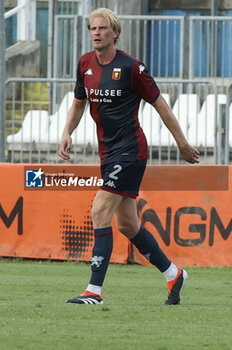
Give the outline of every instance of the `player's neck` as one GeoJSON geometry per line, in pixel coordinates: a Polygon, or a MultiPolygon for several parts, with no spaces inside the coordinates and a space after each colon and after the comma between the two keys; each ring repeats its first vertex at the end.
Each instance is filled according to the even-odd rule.
{"type": "Polygon", "coordinates": [[[114,58],[116,54],[116,47],[114,46],[109,48],[108,48],[105,50],[96,50],[96,53],[98,61],[100,64],[104,65],[108,64],[113,61],[114,58]]]}

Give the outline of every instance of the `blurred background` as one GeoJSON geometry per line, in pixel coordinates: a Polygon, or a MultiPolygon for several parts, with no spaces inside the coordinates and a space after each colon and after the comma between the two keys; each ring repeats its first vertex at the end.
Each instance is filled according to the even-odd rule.
{"type": "MultiPolygon", "coordinates": [[[[165,99],[173,110],[189,142],[201,151],[201,164],[232,164],[232,127],[230,121],[232,117],[232,0],[106,0],[43,0],[7,0],[1,5],[0,38],[1,109],[0,114],[0,161],[15,163],[59,163],[58,151],[59,143],[68,110],[72,103],[77,64],[81,55],[92,49],[87,26],[87,20],[91,11],[99,7],[106,7],[114,11],[119,17],[122,27],[118,48],[143,61],[157,82],[165,99]]],[[[155,111],[150,105],[142,101],[139,112],[139,119],[147,138],[149,146],[149,164],[182,164],[175,142],[155,111]]],[[[87,106],[79,126],[73,135],[72,163],[99,163],[95,125],[92,120],[87,106]]]]}

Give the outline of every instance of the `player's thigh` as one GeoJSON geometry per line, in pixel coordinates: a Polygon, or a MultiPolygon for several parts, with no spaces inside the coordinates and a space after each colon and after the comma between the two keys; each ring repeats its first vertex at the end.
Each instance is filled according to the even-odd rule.
{"type": "Polygon", "coordinates": [[[121,233],[122,233],[130,239],[134,237],[138,232],[140,228],[140,223],[137,210],[137,204],[136,199],[135,199],[128,197],[124,197],[117,208],[114,215],[117,227],[121,233]]]}
{"type": "Polygon", "coordinates": [[[113,215],[116,209],[119,205],[123,198],[123,196],[103,190],[99,189],[94,199],[91,213],[94,226],[99,226],[99,224],[101,225],[106,222],[110,223],[113,215]]]}

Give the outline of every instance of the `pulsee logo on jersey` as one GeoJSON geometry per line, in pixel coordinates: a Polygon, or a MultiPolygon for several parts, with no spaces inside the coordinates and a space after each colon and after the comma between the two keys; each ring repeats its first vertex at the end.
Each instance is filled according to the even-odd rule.
{"type": "Polygon", "coordinates": [[[90,102],[94,102],[99,103],[100,102],[108,103],[112,103],[112,98],[110,97],[117,97],[122,96],[122,90],[118,89],[99,89],[89,88],[85,87],[85,90],[87,98],[89,98],[90,102]]]}

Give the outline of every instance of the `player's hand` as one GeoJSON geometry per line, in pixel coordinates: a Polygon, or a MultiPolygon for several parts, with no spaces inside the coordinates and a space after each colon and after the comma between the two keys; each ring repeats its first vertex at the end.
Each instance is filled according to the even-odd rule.
{"type": "Polygon", "coordinates": [[[68,133],[64,133],[66,134],[63,134],[60,142],[59,151],[59,155],[62,159],[67,160],[71,159],[68,153],[70,152],[71,148],[72,141],[71,137],[68,133]]]}
{"type": "Polygon", "coordinates": [[[196,149],[190,145],[188,144],[187,144],[181,148],[180,149],[181,156],[182,156],[185,161],[192,164],[199,163],[199,158],[200,152],[196,149]]]}

